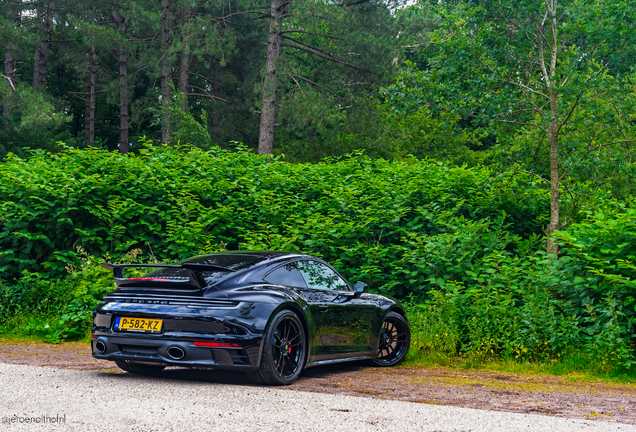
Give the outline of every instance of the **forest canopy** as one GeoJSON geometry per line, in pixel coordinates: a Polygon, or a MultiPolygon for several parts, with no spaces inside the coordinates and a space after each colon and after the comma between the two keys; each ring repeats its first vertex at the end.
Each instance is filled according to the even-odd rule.
{"type": "Polygon", "coordinates": [[[634,161],[636,9],[630,1],[582,0],[500,0],[484,2],[472,0],[425,1],[403,4],[396,0],[333,2],[308,0],[244,1],[183,0],[102,2],[87,0],[6,0],[0,6],[0,35],[4,69],[0,83],[1,122],[0,155],[26,155],[24,148],[58,151],[63,147],[95,146],[124,153],[143,148],[143,142],[184,143],[207,150],[213,145],[231,149],[237,141],[262,153],[284,154],[288,161],[312,162],[362,149],[370,156],[392,159],[409,155],[471,165],[489,165],[501,170],[515,166],[546,180],[554,190],[558,182],[580,200],[601,190],[619,198],[633,194],[634,161]]]}

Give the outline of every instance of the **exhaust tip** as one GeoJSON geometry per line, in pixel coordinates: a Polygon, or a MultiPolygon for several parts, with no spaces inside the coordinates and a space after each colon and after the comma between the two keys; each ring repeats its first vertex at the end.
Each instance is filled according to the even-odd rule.
{"type": "Polygon", "coordinates": [[[106,344],[102,341],[100,340],[95,343],[95,349],[98,353],[103,354],[105,353],[107,349],[106,344]]]}
{"type": "Polygon", "coordinates": [[[171,359],[178,360],[183,359],[185,356],[185,352],[181,347],[177,346],[172,346],[167,349],[167,354],[171,359]]]}

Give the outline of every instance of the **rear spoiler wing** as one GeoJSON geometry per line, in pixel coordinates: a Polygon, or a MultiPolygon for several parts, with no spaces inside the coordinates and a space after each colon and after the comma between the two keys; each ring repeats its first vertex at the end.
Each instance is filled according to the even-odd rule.
{"type": "Polygon", "coordinates": [[[101,266],[109,270],[113,271],[115,281],[118,287],[127,288],[148,286],[150,282],[153,286],[162,287],[175,287],[175,285],[186,285],[195,287],[201,289],[207,286],[204,278],[201,272],[208,271],[225,271],[230,272],[234,271],[226,267],[206,264],[184,263],[172,265],[168,264],[122,264],[102,263],[101,266]],[[133,267],[164,268],[186,269],[188,271],[189,281],[179,281],[166,278],[141,277],[137,278],[125,278],[123,275],[123,268],[135,268],[133,267]]]}

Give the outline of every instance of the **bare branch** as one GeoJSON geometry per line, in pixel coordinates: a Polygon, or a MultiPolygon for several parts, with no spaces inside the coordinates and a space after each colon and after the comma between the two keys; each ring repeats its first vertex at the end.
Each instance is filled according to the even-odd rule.
{"type": "Polygon", "coordinates": [[[284,30],[279,32],[282,34],[291,33],[300,33],[314,35],[330,39],[343,40],[344,40],[344,38],[328,35],[302,30],[284,30]]]}
{"type": "Polygon", "coordinates": [[[578,106],[583,90],[581,90],[578,94],[573,105],[572,106],[566,116],[560,123],[557,128],[557,133],[567,124],[577,106],[578,106]]]}
{"type": "Polygon", "coordinates": [[[531,105],[534,109],[534,112],[538,114],[543,118],[545,119],[544,108],[539,106],[533,102],[528,100],[518,99],[514,98],[510,101],[514,101],[520,104],[522,103],[531,105]]]}
{"type": "Polygon", "coordinates": [[[539,129],[545,133],[547,136],[548,131],[544,128],[538,125],[531,123],[520,122],[504,120],[497,120],[503,123],[514,124],[516,125],[529,126],[535,127],[539,129]]]}
{"type": "Polygon", "coordinates": [[[590,139],[590,140],[586,146],[586,148],[588,152],[588,154],[591,153],[592,149],[591,148],[593,142],[599,137],[603,134],[612,129],[614,128],[612,127],[610,128],[603,128],[600,132],[590,139]]]}
{"type": "Polygon", "coordinates": [[[3,74],[0,74],[2,77],[6,78],[10,86],[15,93],[16,89],[13,82],[11,78],[3,74]]]}
{"type": "Polygon", "coordinates": [[[246,11],[238,12],[227,15],[221,17],[213,18],[216,20],[224,20],[231,17],[236,15],[253,14],[260,15],[263,17],[269,17],[270,15],[271,14],[262,11],[256,10],[249,10],[251,11],[246,11]]]}
{"type": "Polygon", "coordinates": [[[187,93],[187,96],[196,96],[203,97],[207,98],[224,102],[229,104],[230,103],[228,100],[215,96],[209,94],[195,93],[187,93]]]}
{"type": "Polygon", "coordinates": [[[342,101],[346,101],[347,100],[339,96],[330,90],[322,86],[317,83],[310,80],[302,76],[295,74],[290,74],[290,76],[298,78],[307,82],[313,85],[326,91],[331,94],[338,99],[342,101]]]}
{"type": "Polygon", "coordinates": [[[567,183],[565,182],[561,182],[561,180],[563,177],[562,175],[559,179],[560,184],[561,184],[565,187],[566,191],[570,196],[573,203],[576,203],[577,201],[575,196],[571,191],[567,183]]]}
{"type": "Polygon", "coordinates": [[[332,55],[329,52],[313,46],[305,43],[294,38],[287,36],[282,35],[281,38],[289,40],[300,45],[304,46],[308,48],[322,53],[326,55],[332,55]]]}
{"type": "Polygon", "coordinates": [[[348,7],[366,3],[367,3],[371,0],[358,0],[348,3],[340,3],[339,6],[343,6],[348,7]]]}
{"type": "Polygon", "coordinates": [[[622,143],[636,143],[636,139],[628,139],[624,140],[619,140],[604,144],[600,145],[598,145],[588,150],[588,153],[591,153],[593,151],[599,150],[599,149],[622,143]]]}
{"type": "Polygon", "coordinates": [[[203,79],[204,80],[212,84],[216,84],[220,85],[221,83],[217,81],[214,81],[202,75],[189,71],[188,73],[191,75],[193,75],[203,79]]]}
{"type": "Polygon", "coordinates": [[[364,72],[369,72],[367,71],[347,62],[337,58],[322,54],[313,50],[296,45],[282,43],[281,46],[285,46],[293,48],[313,54],[319,57],[324,58],[331,61],[345,65],[359,71],[364,72]]]}
{"type": "Polygon", "coordinates": [[[527,90],[533,93],[541,96],[547,99],[549,99],[548,95],[539,91],[535,90],[528,86],[522,83],[509,80],[497,79],[497,80],[518,86],[527,90]]]}
{"type": "Polygon", "coordinates": [[[540,176],[540,175],[537,174],[527,170],[519,168],[515,168],[515,172],[513,172],[513,176],[516,172],[523,172],[529,175],[535,176],[536,177],[541,180],[546,182],[546,183],[550,184],[550,180],[540,176]]]}
{"type": "Polygon", "coordinates": [[[294,81],[301,92],[302,95],[305,96],[304,92],[296,79],[291,73],[287,73],[293,80],[294,81]]]}

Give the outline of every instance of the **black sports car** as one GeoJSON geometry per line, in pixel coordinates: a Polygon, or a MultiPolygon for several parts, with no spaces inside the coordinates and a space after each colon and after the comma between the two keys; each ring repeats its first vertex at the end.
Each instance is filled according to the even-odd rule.
{"type": "Polygon", "coordinates": [[[379,366],[393,366],[404,358],[410,345],[410,329],[401,305],[389,297],[365,292],[366,285],[358,281],[353,287],[329,265],[320,259],[308,255],[274,252],[238,252],[197,256],[173,265],[155,264],[101,264],[105,268],[113,270],[118,288],[107,296],[94,312],[92,343],[92,355],[99,359],[113,360],[122,369],[133,373],[156,374],[168,365],[198,368],[215,368],[247,371],[256,381],[265,384],[283,385],[292,383],[305,367],[347,361],[367,359],[379,366]],[[142,277],[123,277],[128,267],[158,267],[142,277]]]}

